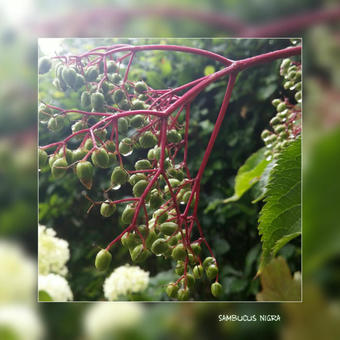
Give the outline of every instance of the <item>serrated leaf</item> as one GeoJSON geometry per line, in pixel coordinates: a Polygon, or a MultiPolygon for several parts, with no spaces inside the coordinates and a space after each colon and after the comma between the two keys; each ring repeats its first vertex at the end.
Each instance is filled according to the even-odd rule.
{"type": "Polygon", "coordinates": [[[271,260],[263,269],[261,275],[261,279],[262,291],[258,293],[256,297],[257,301],[301,301],[301,279],[300,275],[294,275],[294,279],[291,274],[288,266],[284,258],[279,257],[271,260]]]}
{"type": "Polygon", "coordinates": [[[243,194],[247,191],[256,183],[260,180],[262,175],[266,168],[269,163],[269,161],[265,159],[264,153],[266,148],[262,148],[251,155],[246,161],[239,169],[235,179],[234,194],[230,197],[224,200],[224,203],[233,202],[231,201],[236,201],[241,198],[243,194]]]}
{"type": "Polygon", "coordinates": [[[297,232],[287,235],[283,236],[282,238],[277,241],[276,242],[273,248],[273,256],[275,256],[280,249],[289,242],[295,238],[301,235],[301,232],[297,232]]]}
{"type": "Polygon", "coordinates": [[[264,205],[260,213],[259,222],[259,234],[263,236],[261,238],[262,244],[262,253],[259,271],[260,272],[265,264],[267,264],[278,250],[289,241],[288,235],[295,234],[301,232],[301,140],[299,139],[290,144],[280,155],[276,165],[271,172],[267,188],[267,192],[264,205]],[[286,242],[277,242],[287,236],[286,242]]]}

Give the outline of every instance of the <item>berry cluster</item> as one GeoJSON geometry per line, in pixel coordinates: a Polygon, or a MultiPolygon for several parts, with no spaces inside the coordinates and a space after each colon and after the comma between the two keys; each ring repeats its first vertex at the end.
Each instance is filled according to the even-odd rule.
{"type": "MultiPolygon", "coordinates": [[[[222,287],[218,280],[218,265],[200,228],[200,235],[196,240],[192,240],[193,225],[199,223],[196,217],[198,190],[186,164],[189,116],[189,105],[185,103],[170,115],[163,117],[162,113],[182,97],[169,90],[154,90],[143,81],[132,82],[127,80],[127,74],[121,75],[121,59],[115,59],[106,53],[102,58],[84,61],[80,58],[60,57],[55,69],[54,86],[60,91],[76,91],[79,95],[80,110],[66,110],[44,103],[39,106],[40,125],[56,133],[71,123],[72,134],[62,141],[39,148],[39,169],[50,168],[54,179],[62,178],[71,168],[85,188],[89,190],[93,187],[93,179],[99,169],[111,169],[111,186],[105,193],[106,199],[100,202],[95,202],[87,196],[92,203],[92,207],[99,204],[101,216],[108,218],[116,212],[118,204],[126,204],[121,216],[121,221],[127,227],[106,248],[99,251],[95,260],[95,267],[100,270],[105,270],[109,267],[112,256],[108,249],[119,240],[129,251],[132,261],[136,263],[144,262],[151,254],[173,259],[176,263],[175,271],[179,276],[178,280],[169,284],[166,290],[169,297],[187,301],[195,287],[195,281],[205,277],[210,281],[215,280],[211,285],[211,294],[216,297],[221,295],[222,287]],[[115,200],[110,197],[123,186],[131,186],[131,197],[115,200]],[[136,149],[141,154],[145,154],[145,158],[137,160],[132,170],[125,160],[132,154],[136,149]],[[211,256],[201,258],[202,242],[206,245],[211,256]],[[70,113],[78,113],[82,117],[70,122],[70,113]],[[184,122],[179,119],[180,113],[186,111],[186,118],[184,122]],[[54,150],[49,154],[45,151],[49,149],[54,150]]],[[[43,74],[49,71],[52,66],[50,59],[42,58],[39,63],[39,73],[43,74]]]]}
{"type": "Polygon", "coordinates": [[[280,69],[280,74],[285,77],[283,87],[287,90],[294,92],[294,97],[297,103],[292,105],[287,97],[283,100],[279,99],[274,99],[272,103],[278,113],[269,121],[273,131],[266,129],[260,134],[266,146],[265,156],[267,160],[276,159],[282,150],[288,146],[290,142],[296,139],[301,134],[301,108],[302,96],[301,83],[301,65],[293,62],[287,58],[282,61],[280,69]]]}

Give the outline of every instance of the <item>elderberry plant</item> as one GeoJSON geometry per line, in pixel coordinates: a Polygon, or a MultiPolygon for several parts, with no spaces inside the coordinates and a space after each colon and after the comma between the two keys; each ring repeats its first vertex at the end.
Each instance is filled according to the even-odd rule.
{"type": "MultiPolygon", "coordinates": [[[[220,296],[223,288],[219,281],[219,267],[213,252],[204,235],[204,231],[197,216],[201,180],[228,105],[237,74],[244,69],[281,58],[287,58],[300,53],[301,47],[292,47],[241,60],[234,61],[209,51],[184,46],[166,45],[138,45],[117,44],[112,46],[100,47],[79,55],[57,56],[50,59],[44,57],[39,60],[39,74],[43,75],[53,69],[55,76],[52,84],[60,91],[77,93],[80,106],[76,108],[63,108],[44,102],[39,105],[39,123],[56,135],[72,119],[71,134],[65,138],[39,147],[39,169],[49,169],[55,179],[61,178],[68,172],[72,170],[86,190],[90,190],[99,169],[110,169],[110,187],[104,192],[102,201],[95,201],[86,195],[91,204],[90,210],[96,206],[103,217],[109,218],[116,213],[117,205],[124,205],[120,219],[126,228],[97,253],[95,267],[102,271],[108,268],[112,259],[111,248],[119,242],[128,249],[133,263],[143,263],[152,255],[170,258],[176,261],[175,273],[179,276],[177,280],[168,284],[166,291],[169,297],[180,300],[189,300],[197,279],[209,282],[211,293],[216,299],[220,296]],[[176,51],[201,55],[219,62],[224,66],[221,70],[178,87],[169,89],[154,89],[141,79],[133,81],[128,78],[134,57],[139,53],[152,50],[176,51]],[[229,77],[225,94],[216,123],[197,174],[192,174],[187,164],[191,102],[210,84],[224,77],[229,77]],[[144,150],[146,157],[136,161],[133,168],[129,167],[127,160],[135,150],[144,150]],[[130,187],[131,196],[127,198],[112,199],[112,191],[116,195],[123,186],[130,187]],[[202,256],[204,246],[210,256],[202,256]],[[199,236],[194,238],[196,228],[199,236]],[[127,67],[121,67],[126,60],[127,67]]],[[[289,89],[297,85],[293,82],[298,80],[298,66],[293,69],[284,67],[282,71],[290,83],[289,89]]],[[[274,134],[268,131],[262,134],[265,141],[274,134]]],[[[273,124],[275,133],[287,132],[290,128],[287,120],[284,131],[276,131],[273,124]]],[[[271,151],[274,158],[278,144],[271,151]]],[[[285,105],[289,108],[288,103],[279,103],[277,107],[285,105]]],[[[285,122],[286,118],[282,118],[279,122],[285,122]]]]}

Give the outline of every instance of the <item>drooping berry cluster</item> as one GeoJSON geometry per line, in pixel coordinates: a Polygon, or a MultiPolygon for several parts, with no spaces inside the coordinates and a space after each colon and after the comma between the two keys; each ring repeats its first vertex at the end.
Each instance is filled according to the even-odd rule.
{"type": "Polygon", "coordinates": [[[301,134],[301,104],[302,100],[301,65],[297,63],[294,63],[288,58],[282,61],[280,69],[280,74],[285,77],[283,87],[287,90],[294,92],[294,97],[297,103],[293,104],[290,103],[288,97],[283,100],[279,99],[274,99],[272,103],[278,113],[269,121],[273,131],[266,129],[260,134],[266,146],[265,156],[267,160],[276,159],[282,150],[288,146],[290,142],[296,139],[301,134]]]}
{"type": "MultiPolygon", "coordinates": [[[[110,247],[120,240],[123,246],[128,249],[133,262],[138,263],[144,262],[151,254],[171,258],[177,262],[175,272],[180,276],[177,281],[169,284],[166,290],[169,297],[184,300],[189,299],[190,293],[195,287],[195,280],[202,279],[205,272],[207,279],[216,281],[210,286],[213,296],[218,297],[222,292],[222,286],[217,282],[218,270],[217,263],[202,233],[196,240],[192,241],[192,231],[194,224],[198,223],[197,216],[189,213],[194,210],[197,194],[193,189],[194,183],[186,163],[189,116],[189,105],[185,101],[173,114],[161,115],[165,110],[182,98],[170,90],[154,90],[143,81],[131,82],[121,75],[120,65],[122,59],[113,59],[112,55],[106,53],[104,58],[88,62],[78,58],[60,58],[55,70],[54,86],[60,91],[79,91],[80,110],[65,110],[42,102],[39,107],[40,126],[46,127],[52,132],[59,132],[68,122],[69,113],[77,113],[82,116],[71,123],[72,134],[62,141],[39,148],[39,165],[42,170],[49,166],[55,179],[62,178],[71,167],[85,188],[91,190],[97,169],[111,168],[111,191],[107,190],[105,200],[98,202],[91,201],[93,206],[100,205],[100,215],[108,218],[116,212],[117,204],[126,204],[121,216],[121,221],[127,227],[108,246],[97,254],[95,265],[100,270],[106,270],[111,262],[110,247]],[[134,150],[145,150],[146,158],[137,160],[133,169],[129,168],[125,161],[134,150]],[[131,198],[115,199],[109,198],[123,186],[131,186],[131,198]],[[201,242],[206,244],[211,256],[201,258],[201,242]],[[180,122],[179,117],[183,111],[187,112],[185,123],[180,122]],[[56,149],[48,155],[46,149],[56,149]]],[[[45,67],[43,73],[47,72],[53,64],[49,63],[50,67],[45,67]]],[[[46,59],[40,64],[47,65],[46,59]]]]}
{"type": "MultiPolygon", "coordinates": [[[[93,179],[101,169],[110,169],[111,187],[107,190],[103,201],[95,202],[87,195],[93,206],[100,205],[100,215],[108,218],[116,212],[118,204],[126,205],[120,217],[125,227],[106,247],[98,252],[94,265],[100,270],[107,269],[112,259],[109,249],[119,241],[129,250],[132,261],[139,263],[145,261],[151,254],[173,259],[176,263],[175,271],[179,276],[176,281],[168,284],[166,291],[170,298],[188,300],[196,288],[196,281],[203,279],[209,283],[213,297],[220,297],[223,289],[218,281],[219,271],[217,262],[205,237],[197,215],[201,180],[229,103],[238,72],[255,65],[299,54],[302,47],[292,47],[237,61],[233,61],[215,53],[190,47],[171,45],[150,45],[134,46],[121,44],[108,47],[101,47],[77,56],[62,56],[54,57],[58,62],[55,68],[54,86],[60,91],[68,92],[77,91],[79,100],[79,109],[65,109],[42,102],[39,107],[40,126],[56,134],[72,121],[72,133],[64,139],[39,148],[39,163],[42,170],[49,167],[55,179],[62,178],[71,167],[85,188],[94,190],[93,179]],[[172,89],[155,90],[144,82],[128,80],[129,71],[135,54],[146,50],[158,50],[177,51],[202,55],[222,63],[225,67],[219,71],[172,89]],[[219,114],[197,174],[193,178],[187,166],[188,148],[188,135],[190,120],[190,106],[195,97],[210,84],[225,76],[229,77],[219,114]],[[130,186],[131,196],[123,199],[112,199],[122,186],[130,186]],[[133,168],[129,167],[128,157],[137,149],[146,156],[136,161],[133,168]]],[[[53,65],[47,57],[39,60],[39,74],[47,73],[53,65]]],[[[296,76],[291,76],[291,82],[296,76]]]]}

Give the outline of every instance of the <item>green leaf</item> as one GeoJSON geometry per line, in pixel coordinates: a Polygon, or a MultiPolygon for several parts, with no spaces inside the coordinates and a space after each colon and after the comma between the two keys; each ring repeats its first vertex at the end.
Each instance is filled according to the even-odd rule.
{"type": "Polygon", "coordinates": [[[276,242],[273,248],[273,255],[275,256],[280,249],[289,242],[293,239],[301,235],[301,232],[297,232],[287,235],[283,236],[282,238],[277,241],[276,242]]]}
{"type": "Polygon", "coordinates": [[[297,273],[292,277],[288,266],[284,258],[278,257],[279,258],[272,259],[271,262],[264,267],[261,275],[261,279],[262,291],[256,295],[257,301],[301,301],[301,276],[297,273]]]}
{"type": "Polygon", "coordinates": [[[266,168],[269,163],[265,158],[264,153],[266,148],[262,148],[256,152],[249,157],[244,164],[240,168],[236,176],[234,190],[234,195],[228,198],[222,202],[227,203],[234,201],[236,201],[241,198],[243,194],[247,191],[256,183],[260,180],[262,175],[266,168]]]}
{"type": "Polygon", "coordinates": [[[262,253],[259,271],[260,273],[262,269],[281,248],[285,244],[301,232],[301,140],[299,139],[290,144],[280,155],[276,165],[271,172],[267,189],[267,193],[265,199],[265,204],[260,213],[258,230],[261,236],[262,246],[262,253]]]}
{"type": "Polygon", "coordinates": [[[47,302],[47,301],[49,302],[53,301],[52,297],[44,290],[39,290],[39,302],[47,302]]]}

